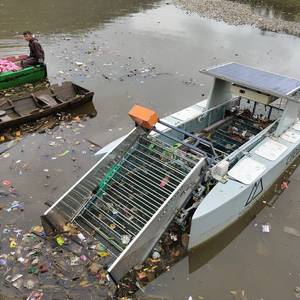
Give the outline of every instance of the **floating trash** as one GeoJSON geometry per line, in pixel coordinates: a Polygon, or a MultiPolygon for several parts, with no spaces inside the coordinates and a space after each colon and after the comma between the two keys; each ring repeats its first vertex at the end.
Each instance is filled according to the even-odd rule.
{"type": "Polygon", "coordinates": [[[128,235],[123,235],[121,238],[122,244],[126,245],[129,244],[129,243],[131,239],[132,238],[128,235]]]}
{"type": "Polygon", "coordinates": [[[268,224],[262,224],[262,232],[266,233],[270,233],[271,229],[270,225],[268,224]]]}
{"type": "Polygon", "coordinates": [[[2,180],[2,184],[5,186],[9,186],[13,183],[9,180],[2,180]]]}

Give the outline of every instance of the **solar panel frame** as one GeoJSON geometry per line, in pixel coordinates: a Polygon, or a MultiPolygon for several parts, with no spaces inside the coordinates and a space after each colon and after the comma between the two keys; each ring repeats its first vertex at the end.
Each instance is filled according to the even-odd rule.
{"type": "Polygon", "coordinates": [[[200,71],[203,73],[223,80],[229,82],[254,90],[274,96],[279,97],[287,97],[291,95],[300,89],[300,80],[286,76],[281,75],[274,73],[261,70],[256,68],[241,64],[232,62],[229,63],[206,69],[200,71]]]}

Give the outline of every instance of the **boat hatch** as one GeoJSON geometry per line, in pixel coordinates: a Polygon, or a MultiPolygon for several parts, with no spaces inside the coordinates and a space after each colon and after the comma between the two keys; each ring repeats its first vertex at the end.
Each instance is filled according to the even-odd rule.
{"type": "Polygon", "coordinates": [[[266,169],[266,167],[261,163],[251,158],[246,157],[237,163],[228,173],[229,176],[234,179],[244,184],[248,184],[248,185],[255,181],[258,177],[259,178],[266,169]]]}
{"type": "Polygon", "coordinates": [[[284,145],[276,141],[271,138],[266,138],[266,139],[263,144],[256,148],[255,153],[256,154],[268,160],[273,161],[277,160],[287,149],[287,146],[284,145]]]}
{"type": "Polygon", "coordinates": [[[299,142],[300,136],[300,135],[296,133],[291,130],[288,130],[284,132],[281,136],[281,138],[289,142],[294,144],[299,142]]]}
{"type": "Polygon", "coordinates": [[[225,154],[225,156],[237,150],[241,146],[250,140],[263,130],[269,126],[274,121],[267,119],[263,120],[254,116],[248,109],[229,118],[227,122],[216,128],[209,133],[209,138],[215,148],[225,154]]]}
{"type": "Polygon", "coordinates": [[[65,220],[73,222],[90,235],[94,236],[110,252],[112,260],[108,263],[109,271],[113,278],[118,282],[134,265],[142,263],[179,210],[188,199],[197,184],[202,167],[206,164],[206,158],[202,155],[197,155],[181,150],[178,144],[172,146],[160,140],[148,130],[138,126],[127,136],[123,142],[96,164],[91,170],[45,213],[44,218],[54,212],[62,214],[65,220]]]}

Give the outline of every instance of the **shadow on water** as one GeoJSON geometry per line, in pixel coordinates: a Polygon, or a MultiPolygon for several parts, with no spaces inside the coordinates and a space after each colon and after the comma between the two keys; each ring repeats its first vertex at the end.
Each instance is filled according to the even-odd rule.
{"type": "Polygon", "coordinates": [[[188,255],[189,273],[193,273],[199,269],[208,262],[219,253],[239,235],[250,223],[262,209],[266,206],[272,206],[277,200],[280,195],[283,191],[280,187],[283,180],[288,181],[288,179],[293,173],[296,169],[300,162],[300,156],[277,180],[260,198],[250,210],[244,215],[232,224],[217,235],[196,248],[191,250],[188,255]]]}
{"type": "Polygon", "coordinates": [[[75,116],[78,115],[86,115],[90,118],[93,118],[97,116],[97,111],[93,102],[88,102],[81,105],[68,110],[66,111],[68,112],[75,116]]]}
{"type": "Polygon", "coordinates": [[[300,22],[300,2],[297,0],[288,0],[284,1],[278,0],[231,0],[233,1],[250,4],[254,12],[262,16],[269,18],[278,18],[284,20],[291,21],[300,22]]]}
{"type": "Polygon", "coordinates": [[[112,1],[100,0],[54,0],[50,1],[44,0],[31,0],[25,3],[18,0],[4,0],[0,2],[0,38],[7,38],[14,34],[23,32],[25,30],[30,30],[34,32],[46,33],[61,32],[71,32],[89,29],[100,25],[106,23],[115,18],[134,13],[147,9],[152,8],[155,3],[160,1],[154,0],[125,0],[112,1]]]}

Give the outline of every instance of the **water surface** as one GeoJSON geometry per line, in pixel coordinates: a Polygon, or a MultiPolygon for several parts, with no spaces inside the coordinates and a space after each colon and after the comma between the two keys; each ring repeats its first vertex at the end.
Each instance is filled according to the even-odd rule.
{"type": "MultiPolygon", "coordinates": [[[[264,32],[247,26],[232,27],[220,22],[205,19],[193,14],[189,15],[172,5],[157,1],[103,1],[95,0],[45,1],[28,0],[25,5],[16,0],[5,0],[0,2],[0,56],[28,51],[25,42],[15,36],[25,29],[35,31],[45,50],[49,76],[51,83],[71,80],[95,91],[94,105],[98,112],[96,117],[86,122],[78,134],[60,127],[55,133],[30,136],[13,149],[9,158],[1,158],[0,179],[10,179],[24,196],[25,210],[21,216],[6,214],[1,216],[2,225],[11,222],[24,229],[39,222],[39,217],[46,209],[44,202],[48,200],[54,201],[72,185],[97,160],[90,152],[86,152],[85,137],[102,145],[128,132],[133,124],[126,114],[134,103],[139,103],[155,109],[162,116],[172,113],[207,97],[213,80],[198,72],[201,68],[225,62],[234,61],[299,78],[300,44],[299,38],[282,34],[264,32]],[[56,138],[52,134],[65,137],[60,149],[50,148],[49,142],[56,138]],[[67,155],[51,161],[51,157],[67,150],[74,151],[78,160],[74,161],[67,155]],[[21,174],[15,166],[17,160],[28,163],[31,167],[21,174]],[[75,140],[81,141],[80,147],[72,146],[75,140]],[[49,169],[50,179],[43,173],[43,169],[49,169]]],[[[189,259],[182,260],[169,272],[163,275],[147,289],[147,294],[175,300],[187,299],[189,295],[196,299],[200,296],[211,300],[231,299],[230,290],[245,290],[250,299],[269,300],[294,299],[294,287],[299,285],[300,267],[299,253],[300,239],[282,232],[285,225],[300,229],[298,185],[300,175],[298,169],[288,189],[272,208],[267,208],[239,235],[235,234],[232,241],[217,251],[205,261],[201,255],[191,260],[197,265],[190,275],[189,259]],[[270,222],[272,229],[270,234],[261,234],[261,223],[270,222]]],[[[212,247],[204,252],[211,253],[212,247]]],[[[7,292],[14,293],[14,289],[7,292]]]]}

